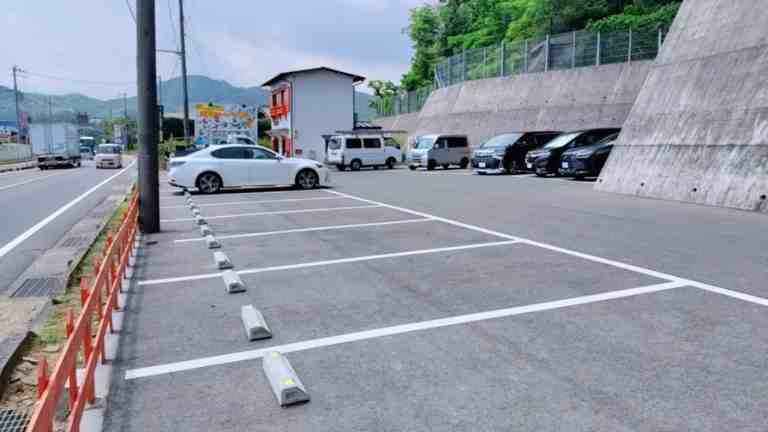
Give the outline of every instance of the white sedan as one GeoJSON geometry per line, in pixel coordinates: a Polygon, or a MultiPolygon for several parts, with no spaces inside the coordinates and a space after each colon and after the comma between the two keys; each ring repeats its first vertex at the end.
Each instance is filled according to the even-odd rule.
{"type": "Polygon", "coordinates": [[[328,185],[330,181],[330,171],[322,164],[312,160],[296,158],[286,158],[263,147],[243,145],[220,145],[207,148],[179,158],[172,158],[169,162],[169,183],[173,186],[189,189],[194,189],[207,194],[218,192],[224,188],[237,188],[253,186],[269,186],[292,185],[302,189],[310,189],[328,185]]]}

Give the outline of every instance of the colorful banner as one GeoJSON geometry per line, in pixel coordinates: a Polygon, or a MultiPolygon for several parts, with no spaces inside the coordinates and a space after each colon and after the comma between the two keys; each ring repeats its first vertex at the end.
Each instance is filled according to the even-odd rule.
{"type": "Polygon", "coordinates": [[[201,104],[196,104],[197,117],[195,124],[195,134],[199,140],[204,140],[207,144],[216,143],[226,140],[227,136],[231,134],[247,135],[255,139],[258,137],[258,107],[254,106],[233,104],[229,105],[201,104]]]}

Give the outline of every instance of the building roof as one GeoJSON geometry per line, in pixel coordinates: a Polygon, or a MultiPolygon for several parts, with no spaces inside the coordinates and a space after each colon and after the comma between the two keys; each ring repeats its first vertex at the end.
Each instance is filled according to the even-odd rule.
{"type": "Polygon", "coordinates": [[[335,73],[347,76],[353,79],[354,83],[365,81],[365,77],[349,73],[326,67],[317,67],[315,68],[304,69],[285,72],[279,74],[262,84],[262,87],[268,87],[290,75],[306,73],[318,71],[326,71],[335,73]]]}

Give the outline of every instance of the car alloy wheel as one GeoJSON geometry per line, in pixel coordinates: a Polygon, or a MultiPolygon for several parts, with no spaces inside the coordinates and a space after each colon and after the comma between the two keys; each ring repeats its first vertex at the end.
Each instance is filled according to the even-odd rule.
{"type": "Polygon", "coordinates": [[[218,175],[211,173],[204,173],[198,180],[197,184],[198,188],[201,192],[206,194],[210,194],[218,192],[221,188],[221,181],[218,175]]]}
{"type": "Polygon", "coordinates": [[[351,162],[350,167],[352,171],[358,171],[361,169],[362,165],[361,161],[356,159],[351,162]]]}
{"type": "Polygon", "coordinates": [[[299,172],[297,176],[296,182],[299,187],[303,189],[312,189],[317,187],[319,183],[318,175],[314,171],[306,169],[299,172]]]}

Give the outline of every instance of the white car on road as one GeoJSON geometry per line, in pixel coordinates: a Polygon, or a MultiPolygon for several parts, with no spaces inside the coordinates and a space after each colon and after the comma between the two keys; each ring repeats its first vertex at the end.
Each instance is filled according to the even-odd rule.
{"type": "Polygon", "coordinates": [[[196,189],[203,193],[215,193],[225,188],[239,188],[253,186],[268,186],[291,185],[304,189],[310,189],[330,185],[330,171],[322,164],[312,160],[296,158],[286,158],[266,148],[243,145],[220,145],[207,148],[169,161],[169,183],[173,186],[189,189],[196,189]]]}

